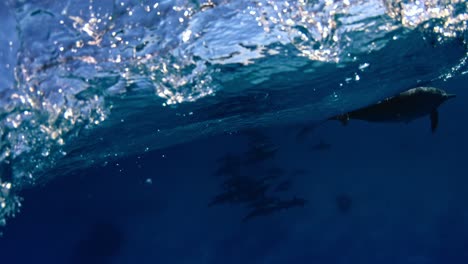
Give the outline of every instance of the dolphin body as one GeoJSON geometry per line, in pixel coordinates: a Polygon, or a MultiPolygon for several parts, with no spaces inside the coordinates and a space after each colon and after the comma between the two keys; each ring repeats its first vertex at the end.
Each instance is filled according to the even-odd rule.
{"type": "Polygon", "coordinates": [[[415,119],[428,115],[430,116],[431,124],[431,129],[433,133],[436,131],[438,124],[438,113],[437,108],[448,99],[456,97],[454,94],[450,94],[440,89],[432,87],[417,87],[403,92],[392,97],[387,98],[373,105],[352,111],[344,114],[338,115],[328,119],[329,120],[338,120],[345,126],[351,118],[371,122],[403,122],[407,123],[415,119]]]}

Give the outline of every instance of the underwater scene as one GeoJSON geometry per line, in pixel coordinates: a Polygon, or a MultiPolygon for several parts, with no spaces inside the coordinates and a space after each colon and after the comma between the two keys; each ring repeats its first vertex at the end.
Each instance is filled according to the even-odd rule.
{"type": "Polygon", "coordinates": [[[0,263],[104,263],[278,264],[283,263],[346,264],[353,263],[408,264],[468,263],[468,22],[468,1],[461,0],[256,0],[2,0],[0,10],[0,263]]]}

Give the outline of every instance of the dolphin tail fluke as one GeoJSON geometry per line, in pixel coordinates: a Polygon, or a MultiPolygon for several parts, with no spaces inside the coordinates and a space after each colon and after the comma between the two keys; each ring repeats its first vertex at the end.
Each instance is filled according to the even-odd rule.
{"type": "Polygon", "coordinates": [[[339,122],[344,126],[346,126],[348,124],[349,118],[348,114],[341,114],[343,115],[338,115],[334,117],[333,117],[329,119],[341,121],[339,122]]]}
{"type": "Polygon", "coordinates": [[[431,123],[431,127],[432,133],[435,133],[436,130],[438,126],[439,117],[438,119],[438,113],[437,109],[435,109],[431,112],[430,117],[431,123]]]}

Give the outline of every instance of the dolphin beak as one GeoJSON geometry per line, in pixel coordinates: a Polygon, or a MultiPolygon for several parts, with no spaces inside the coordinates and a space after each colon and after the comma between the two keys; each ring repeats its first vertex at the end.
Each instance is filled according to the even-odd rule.
{"type": "Polygon", "coordinates": [[[446,94],[445,97],[447,99],[454,98],[457,96],[454,94],[446,94]]]}

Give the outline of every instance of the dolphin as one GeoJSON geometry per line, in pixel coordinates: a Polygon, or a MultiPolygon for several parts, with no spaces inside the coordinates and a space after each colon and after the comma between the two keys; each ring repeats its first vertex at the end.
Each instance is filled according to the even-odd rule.
{"type": "Polygon", "coordinates": [[[443,90],[432,87],[416,87],[380,101],[375,104],[359,109],[343,114],[338,115],[330,118],[327,120],[338,120],[345,126],[351,118],[371,122],[403,122],[408,123],[413,120],[419,118],[429,115],[431,122],[431,129],[433,133],[436,131],[438,124],[438,107],[447,100],[456,96],[453,94],[449,94],[443,90]]]}
{"type": "Polygon", "coordinates": [[[307,200],[300,198],[294,197],[293,199],[287,200],[278,200],[274,198],[263,201],[266,203],[258,203],[259,206],[255,208],[251,211],[243,218],[243,222],[259,216],[266,216],[278,211],[285,210],[290,208],[299,206],[304,207],[307,202],[307,200]]]}
{"type": "Polygon", "coordinates": [[[317,151],[321,151],[328,150],[331,148],[331,144],[327,143],[322,140],[321,139],[319,143],[312,146],[311,145],[311,150],[317,151]]]}

